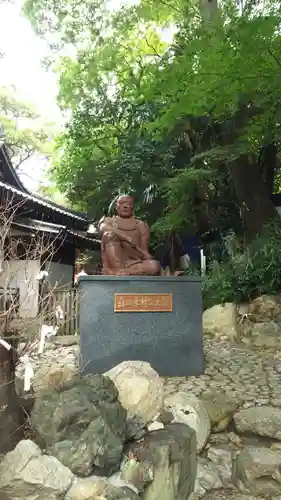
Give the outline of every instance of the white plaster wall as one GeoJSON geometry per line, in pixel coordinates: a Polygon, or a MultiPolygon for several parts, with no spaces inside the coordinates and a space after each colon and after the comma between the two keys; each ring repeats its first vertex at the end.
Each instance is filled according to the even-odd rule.
{"type": "Polygon", "coordinates": [[[37,315],[38,309],[38,301],[39,283],[36,277],[40,270],[40,260],[14,260],[10,261],[4,261],[4,270],[0,277],[0,287],[5,288],[11,287],[12,288],[19,288],[20,300],[19,313],[21,317],[33,318],[37,315]]]}
{"type": "Polygon", "coordinates": [[[73,284],[73,267],[70,265],[63,264],[55,262],[47,262],[46,265],[46,269],[48,272],[48,281],[51,287],[64,288],[72,288],[73,284]]]}

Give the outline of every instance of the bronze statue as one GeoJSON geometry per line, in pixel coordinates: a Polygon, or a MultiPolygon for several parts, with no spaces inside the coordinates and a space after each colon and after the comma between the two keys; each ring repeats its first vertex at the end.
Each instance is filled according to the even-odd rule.
{"type": "Polygon", "coordinates": [[[123,195],[118,198],[116,207],[117,215],[113,217],[104,217],[99,223],[99,230],[101,234],[101,245],[103,268],[103,275],[158,275],[160,271],[160,265],[149,253],[148,247],[149,241],[149,229],[146,223],[134,217],[133,212],[133,199],[129,196],[123,195]]]}

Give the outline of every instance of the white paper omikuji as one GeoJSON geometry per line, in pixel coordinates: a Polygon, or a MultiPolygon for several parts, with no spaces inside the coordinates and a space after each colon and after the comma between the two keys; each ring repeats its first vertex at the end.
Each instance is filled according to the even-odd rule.
{"type": "Polygon", "coordinates": [[[10,350],[12,347],[9,343],[2,339],[0,339],[0,344],[8,350],[10,350]]]}
{"type": "Polygon", "coordinates": [[[43,278],[48,276],[48,272],[44,270],[41,271],[37,274],[36,279],[37,280],[41,281],[43,278]]]}
{"type": "Polygon", "coordinates": [[[47,332],[48,332],[49,326],[47,325],[42,325],[41,328],[40,335],[40,339],[38,349],[38,354],[42,354],[44,349],[45,340],[47,332]]]}
{"type": "Polygon", "coordinates": [[[58,328],[59,327],[55,327],[48,325],[44,325],[44,324],[41,326],[40,339],[38,350],[38,354],[42,354],[43,353],[45,341],[46,337],[50,337],[57,334],[58,328]]]}
{"type": "Polygon", "coordinates": [[[45,337],[49,337],[48,338],[52,336],[56,335],[56,334],[58,331],[59,327],[58,326],[52,327],[54,326],[50,326],[44,325],[46,326],[46,330],[45,337]]]}
{"type": "Polygon", "coordinates": [[[57,321],[64,319],[64,313],[62,308],[59,304],[56,308],[56,317],[57,321]]]}
{"type": "Polygon", "coordinates": [[[29,391],[31,386],[31,380],[34,376],[34,371],[30,362],[29,361],[25,364],[24,379],[24,391],[29,391]]]}

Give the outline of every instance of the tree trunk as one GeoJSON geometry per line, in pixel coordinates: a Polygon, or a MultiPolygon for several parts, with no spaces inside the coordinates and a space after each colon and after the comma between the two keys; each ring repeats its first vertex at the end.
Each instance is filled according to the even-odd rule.
{"type": "Polygon", "coordinates": [[[200,11],[202,18],[205,23],[211,23],[218,14],[218,1],[216,0],[200,0],[200,11]]]}
{"type": "Polygon", "coordinates": [[[259,165],[263,180],[264,180],[270,193],[272,194],[274,189],[274,178],[276,169],[277,159],[277,148],[275,144],[271,143],[261,148],[260,153],[259,161],[259,165]]]}
{"type": "Polygon", "coordinates": [[[25,421],[24,411],[21,405],[20,399],[17,394],[15,388],[15,376],[16,356],[17,356],[15,348],[16,342],[9,337],[4,339],[14,346],[12,349],[8,350],[2,345],[0,343],[0,455],[13,449],[18,442],[22,439],[24,434],[23,429],[24,419],[25,421]]]}
{"type": "Polygon", "coordinates": [[[276,217],[277,213],[271,199],[271,194],[257,164],[250,162],[247,156],[242,156],[230,166],[230,170],[237,198],[239,202],[241,211],[241,216],[246,228],[245,235],[247,241],[250,241],[262,231],[264,225],[268,223],[276,217]]]}

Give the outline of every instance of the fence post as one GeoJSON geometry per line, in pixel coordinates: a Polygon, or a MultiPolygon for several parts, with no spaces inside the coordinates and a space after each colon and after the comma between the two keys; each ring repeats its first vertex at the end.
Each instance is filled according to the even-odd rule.
{"type": "Polygon", "coordinates": [[[58,289],[53,292],[54,298],[54,308],[60,305],[62,307],[64,315],[64,319],[61,324],[59,331],[61,335],[73,335],[77,332],[78,307],[77,292],[75,287],[70,289],[58,289]]]}

